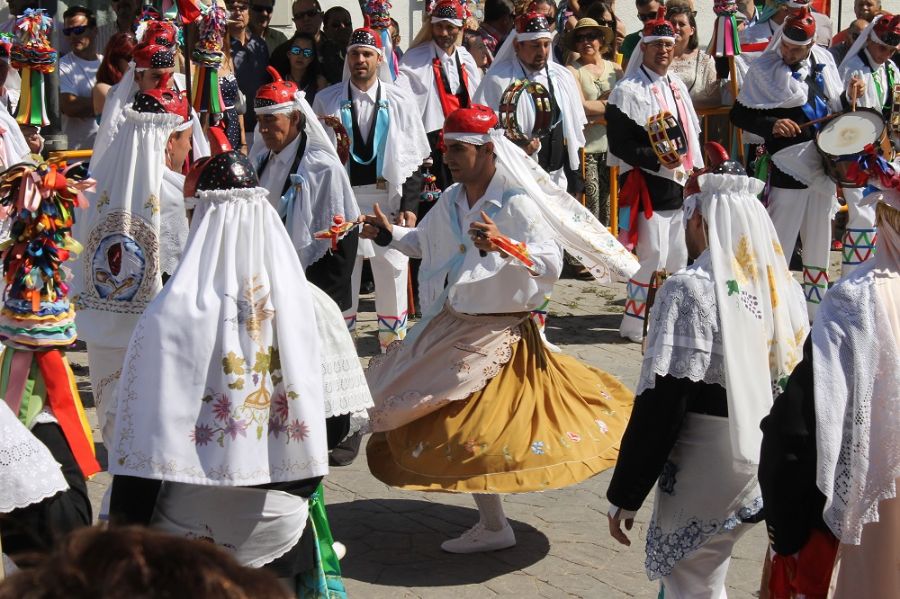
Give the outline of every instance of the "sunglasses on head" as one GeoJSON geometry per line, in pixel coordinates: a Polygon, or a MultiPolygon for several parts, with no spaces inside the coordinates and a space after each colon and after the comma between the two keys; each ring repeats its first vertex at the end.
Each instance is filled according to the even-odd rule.
{"type": "Polygon", "coordinates": [[[310,48],[301,48],[296,46],[292,46],[289,50],[289,53],[296,56],[301,56],[301,55],[305,58],[312,58],[314,54],[314,50],[310,48]]]}
{"type": "Polygon", "coordinates": [[[299,20],[305,18],[312,18],[318,15],[319,11],[315,8],[306,11],[298,12],[293,14],[293,20],[299,20]]]}
{"type": "Polygon", "coordinates": [[[266,13],[271,14],[275,8],[271,5],[253,4],[250,7],[253,11],[261,13],[265,12],[266,13]]]}
{"type": "Polygon", "coordinates": [[[600,39],[601,35],[597,32],[586,32],[588,33],[579,34],[574,36],[574,43],[580,43],[586,41],[595,41],[600,39]]]}
{"type": "Polygon", "coordinates": [[[90,28],[84,25],[65,28],[62,29],[63,34],[68,37],[73,35],[77,36],[82,35],[90,28]]]}

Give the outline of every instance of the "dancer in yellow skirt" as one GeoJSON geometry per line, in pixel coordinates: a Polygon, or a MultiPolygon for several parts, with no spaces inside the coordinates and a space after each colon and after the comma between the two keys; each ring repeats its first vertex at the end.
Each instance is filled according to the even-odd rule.
{"type": "Polygon", "coordinates": [[[455,181],[415,230],[393,225],[376,204],[374,215],[366,215],[361,235],[422,260],[419,284],[424,318],[403,341],[391,346],[386,355],[374,359],[366,375],[376,405],[370,412],[374,432],[367,449],[370,469],[379,480],[403,489],[474,493],[481,519],[470,531],[441,545],[446,552],[465,553],[501,549],[515,545],[515,537],[503,513],[499,493],[528,492],[560,488],[580,482],[614,465],[634,395],[613,377],[564,355],[549,353],[529,315],[551,290],[561,271],[563,247],[583,262],[599,280],[630,277],[639,264],[588,211],[549,180],[549,176],[504,136],[492,109],[477,105],[452,112],[445,122],[445,160],[455,181]]]}

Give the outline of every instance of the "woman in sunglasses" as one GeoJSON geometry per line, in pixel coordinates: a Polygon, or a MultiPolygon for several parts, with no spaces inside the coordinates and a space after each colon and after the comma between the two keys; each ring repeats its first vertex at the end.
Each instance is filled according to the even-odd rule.
{"type": "Polygon", "coordinates": [[[296,84],[306,95],[307,102],[312,103],[317,92],[329,84],[320,71],[320,67],[314,38],[309,34],[297,32],[292,39],[288,52],[288,59],[289,69],[281,74],[283,78],[296,84]]]}

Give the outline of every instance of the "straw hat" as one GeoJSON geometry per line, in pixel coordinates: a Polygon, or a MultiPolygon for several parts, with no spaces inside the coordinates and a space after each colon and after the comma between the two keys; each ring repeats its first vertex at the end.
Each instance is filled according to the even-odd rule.
{"type": "Polygon", "coordinates": [[[571,51],[576,51],[574,41],[576,36],[581,32],[587,29],[596,29],[600,34],[601,49],[607,48],[611,45],[613,38],[613,32],[609,27],[600,25],[596,20],[589,18],[582,18],[577,22],[575,27],[571,31],[567,32],[565,40],[567,48],[571,51]]]}

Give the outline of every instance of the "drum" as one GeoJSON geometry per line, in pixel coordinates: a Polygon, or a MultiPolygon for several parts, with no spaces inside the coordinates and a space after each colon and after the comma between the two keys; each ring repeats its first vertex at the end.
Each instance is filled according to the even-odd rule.
{"type": "Polygon", "coordinates": [[[662,165],[668,168],[673,169],[677,167],[681,156],[685,155],[688,150],[687,141],[682,128],[675,117],[667,110],[650,117],[645,128],[649,137],[651,147],[662,165]]]}
{"type": "Polygon", "coordinates": [[[859,108],[855,111],[844,113],[834,118],[818,132],[816,139],[816,147],[823,159],[825,171],[833,181],[843,187],[863,187],[866,183],[866,177],[862,180],[850,176],[851,166],[857,164],[867,146],[872,145],[884,159],[889,161],[894,158],[894,152],[886,126],[881,112],[867,108],[859,108]]]}
{"type": "Polygon", "coordinates": [[[545,137],[558,122],[559,112],[555,99],[551,96],[547,88],[540,83],[524,79],[513,81],[503,93],[499,106],[498,117],[500,126],[506,130],[506,136],[514,142],[524,142],[545,137]]]}

